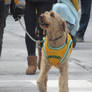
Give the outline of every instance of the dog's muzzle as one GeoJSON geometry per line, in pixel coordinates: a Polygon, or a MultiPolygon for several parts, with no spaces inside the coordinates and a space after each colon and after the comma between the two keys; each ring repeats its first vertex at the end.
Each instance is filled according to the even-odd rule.
{"type": "Polygon", "coordinates": [[[43,37],[46,36],[46,30],[44,30],[38,25],[40,24],[38,24],[35,31],[36,36],[40,39],[38,40],[42,40],[43,37]]]}
{"type": "Polygon", "coordinates": [[[39,25],[44,27],[48,27],[49,25],[49,24],[45,22],[45,17],[42,13],[42,15],[40,15],[39,20],[39,25]]]}

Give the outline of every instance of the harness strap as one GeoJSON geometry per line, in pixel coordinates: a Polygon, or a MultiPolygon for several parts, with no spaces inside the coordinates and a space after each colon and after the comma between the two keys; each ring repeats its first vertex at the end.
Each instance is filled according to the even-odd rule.
{"type": "Polygon", "coordinates": [[[62,63],[65,59],[69,51],[72,44],[72,40],[71,39],[69,43],[66,51],[63,58],[60,60],[60,63],[62,63]]]}
{"type": "MultiPolygon", "coordinates": [[[[44,55],[48,58],[46,59],[54,58],[58,60],[60,62],[56,62],[58,65],[58,63],[62,63],[65,59],[69,51],[69,50],[72,51],[69,49],[72,49],[71,45],[72,47],[72,39],[71,39],[68,44],[67,47],[67,48],[63,56],[64,57],[53,55],[51,55],[47,56],[45,48],[45,42],[43,47],[44,55]]],[[[58,49],[54,49],[56,50],[63,49],[64,48],[66,44],[64,44],[63,48],[58,47],[60,48],[58,49]]],[[[65,43],[66,43],[66,42],[65,41],[65,43]]]]}

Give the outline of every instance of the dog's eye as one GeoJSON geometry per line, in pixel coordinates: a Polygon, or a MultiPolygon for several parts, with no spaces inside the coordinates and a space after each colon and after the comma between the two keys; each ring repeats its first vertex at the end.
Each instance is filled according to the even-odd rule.
{"type": "Polygon", "coordinates": [[[51,17],[55,17],[54,12],[51,12],[50,15],[51,17]]]}

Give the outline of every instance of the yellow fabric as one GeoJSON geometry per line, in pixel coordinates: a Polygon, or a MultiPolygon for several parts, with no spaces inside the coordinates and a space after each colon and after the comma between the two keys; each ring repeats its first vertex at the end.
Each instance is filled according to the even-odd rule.
{"type": "MultiPolygon", "coordinates": [[[[25,7],[26,3],[25,4],[25,0],[14,0],[15,5],[19,7],[20,6],[25,7]]],[[[11,0],[4,0],[5,4],[7,5],[11,4],[11,0]]]]}
{"type": "MultiPolygon", "coordinates": [[[[49,47],[48,47],[46,38],[45,41],[43,49],[44,49],[46,53],[45,53],[47,57],[49,62],[54,66],[57,67],[57,66],[60,62],[62,58],[63,58],[65,54],[69,43],[71,39],[70,35],[68,33],[67,41],[64,47],[62,49],[62,47],[58,49],[53,49],[52,47],[52,49],[49,47]],[[52,57],[48,58],[50,56],[55,56],[57,58],[52,58],[54,57],[50,58],[52,57]]],[[[70,53],[72,52],[72,43],[71,46],[69,49],[70,53]]]]}
{"type": "MultiPolygon", "coordinates": [[[[14,3],[17,4],[19,3],[19,0],[14,0],[14,3]]],[[[4,0],[5,3],[11,2],[11,0],[4,0]]]]}
{"type": "Polygon", "coordinates": [[[5,4],[6,5],[11,4],[11,0],[4,0],[5,4]]]}
{"type": "Polygon", "coordinates": [[[8,0],[4,0],[4,2],[8,2],[8,0]]]}
{"type": "Polygon", "coordinates": [[[14,0],[14,3],[17,5],[22,6],[20,5],[25,6],[26,5],[25,0],[14,0]]]}
{"type": "Polygon", "coordinates": [[[74,6],[77,11],[79,10],[79,4],[78,0],[72,0],[72,2],[74,6]]]}
{"type": "Polygon", "coordinates": [[[15,5],[16,4],[19,4],[19,0],[14,0],[15,5]]]}
{"type": "Polygon", "coordinates": [[[38,13],[38,11],[36,7],[35,12],[37,15],[38,13]]]}

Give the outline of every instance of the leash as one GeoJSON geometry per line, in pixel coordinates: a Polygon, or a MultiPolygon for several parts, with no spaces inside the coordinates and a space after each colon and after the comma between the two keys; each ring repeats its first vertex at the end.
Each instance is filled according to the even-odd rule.
{"type": "MultiPolygon", "coordinates": [[[[22,28],[31,40],[35,42],[37,45],[38,43],[38,47],[40,47],[39,44],[44,42],[42,41],[44,40],[39,41],[41,40],[37,40],[32,37],[27,31],[22,23],[20,19],[18,19],[19,22],[22,28]]],[[[37,28],[37,26],[35,29],[36,32],[37,28]]]]}

